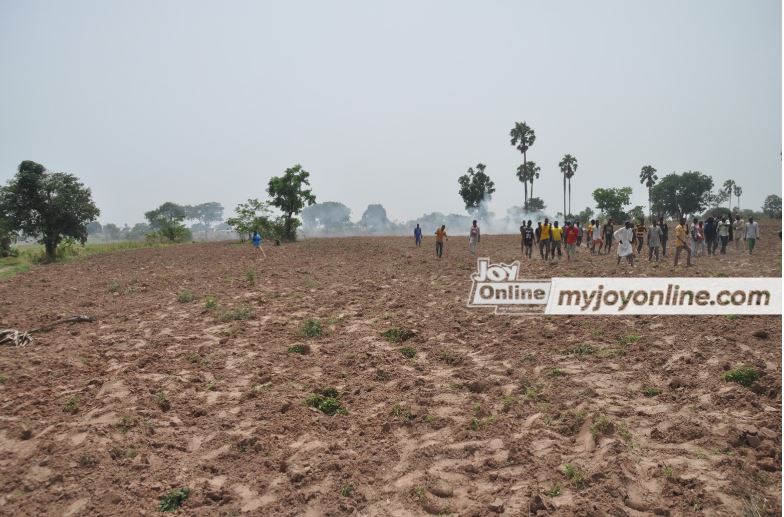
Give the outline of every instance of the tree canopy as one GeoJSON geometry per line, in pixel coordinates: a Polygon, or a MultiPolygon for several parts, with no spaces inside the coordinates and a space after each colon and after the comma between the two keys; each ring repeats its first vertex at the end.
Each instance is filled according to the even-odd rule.
{"type": "Polygon", "coordinates": [[[296,239],[296,230],[300,222],[294,216],[300,213],[305,206],[314,204],[316,199],[311,190],[303,187],[309,186],[309,173],[298,164],[285,170],[283,176],[270,178],[267,191],[271,199],[270,204],[278,208],[284,213],[283,239],[292,241],[296,239]]]}
{"type": "Polygon", "coordinates": [[[95,220],[101,213],[92,200],[91,190],[83,185],[74,174],[47,171],[43,165],[28,160],[20,163],[17,173],[4,187],[0,188],[0,220],[8,232],[14,232],[39,239],[40,243],[44,244],[47,260],[54,259],[57,247],[64,238],[73,238],[84,244],[88,238],[87,224],[95,220]]]}
{"type": "Polygon", "coordinates": [[[313,204],[303,209],[301,215],[303,222],[303,227],[307,230],[329,232],[342,230],[350,226],[350,218],[351,210],[345,205],[338,202],[329,201],[320,203],[313,204]]]}
{"type": "Polygon", "coordinates": [[[660,216],[669,216],[679,219],[689,214],[702,213],[709,203],[709,195],[714,183],[711,177],[698,171],[690,171],[680,174],[673,173],[665,176],[651,189],[651,202],[654,213],[660,216]]]}
{"type": "Polygon", "coordinates": [[[774,194],[766,197],[762,206],[762,210],[768,217],[776,219],[780,219],[782,216],[782,198],[779,196],[774,194]]]}
{"type": "Polygon", "coordinates": [[[593,195],[597,208],[604,213],[606,217],[611,218],[616,221],[623,221],[628,217],[625,209],[630,203],[630,198],[632,191],[632,187],[625,187],[621,188],[601,188],[594,190],[593,195]]]}
{"type": "Polygon", "coordinates": [[[494,183],[485,172],[486,167],[483,163],[478,163],[475,170],[469,167],[468,172],[457,179],[460,186],[459,193],[465,205],[466,209],[469,213],[483,215],[482,211],[483,209],[482,202],[490,197],[495,191],[494,183]]]}
{"type": "Polygon", "coordinates": [[[160,237],[171,242],[181,242],[191,239],[190,231],[181,223],[186,219],[186,208],[172,202],[166,202],[156,209],[145,213],[145,218],[148,220],[150,228],[155,232],[150,238],[160,237]]]}

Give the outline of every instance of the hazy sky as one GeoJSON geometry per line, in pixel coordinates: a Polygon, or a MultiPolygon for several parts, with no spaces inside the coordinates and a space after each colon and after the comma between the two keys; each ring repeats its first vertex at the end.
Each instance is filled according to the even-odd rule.
{"type": "Polygon", "coordinates": [[[51,169],[75,173],[92,189],[104,223],[141,222],[144,212],[168,200],[183,203],[221,201],[229,211],[247,197],[264,197],[268,178],[299,162],[309,171],[318,201],[343,201],[357,220],[368,203],[383,203],[392,219],[406,219],[433,211],[464,213],[456,178],[481,161],[498,188],[491,207],[499,214],[522,201],[522,186],[514,175],[521,158],[507,136],[515,121],[527,121],[538,137],[528,156],[543,169],[533,189],[555,213],[562,205],[562,185],[557,163],[565,152],[577,156],[580,166],[572,182],[573,210],[594,204],[590,194],[596,187],[633,186],[635,204],[645,204],[647,197],[637,178],[642,165],[651,164],[662,174],[700,169],[719,183],[734,177],[743,188],[742,207],[759,208],[766,194],[781,192],[781,3],[773,0],[577,1],[248,1],[0,1],[0,182],[10,179],[21,160],[32,159],[51,169]]]}

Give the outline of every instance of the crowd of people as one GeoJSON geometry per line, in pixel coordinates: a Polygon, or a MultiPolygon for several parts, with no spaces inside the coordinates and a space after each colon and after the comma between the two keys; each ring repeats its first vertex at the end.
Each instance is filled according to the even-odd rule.
{"type": "MultiPolygon", "coordinates": [[[[536,248],[542,260],[560,260],[565,255],[568,262],[576,259],[578,249],[584,245],[594,255],[609,255],[616,243],[617,264],[624,260],[633,267],[635,257],[644,256],[643,249],[647,246],[647,260],[658,262],[666,257],[670,231],[668,223],[664,218],[650,218],[648,225],[643,217],[635,224],[630,220],[616,227],[612,218],[603,222],[594,219],[586,223],[566,221],[562,227],[557,221],[550,222],[549,217],[533,226],[532,220],[524,221],[520,227],[522,256],[527,259],[532,259],[536,248]]],[[[704,221],[695,217],[690,223],[682,217],[674,227],[674,265],[678,265],[681,256],[685,254],[686,266],[690,266],[693,257],[705,255],[725,255],[734,242],[735,251],[746,251],[751,255],[760,236],[758,223],[751,217],[745,222],[738,214],[733,217],[707,217],[704,221]]],[[[435,231],[437,259],[443,257],[445,243],[448,239],[445,224],[435,231]]],[[[469,251],[476,254],[481,235],[479,227],[475,219],[469,230],[469,251]]],[[[421,246],[422,231],[418,223],[414,231],[416,246],[421,246]]]]}

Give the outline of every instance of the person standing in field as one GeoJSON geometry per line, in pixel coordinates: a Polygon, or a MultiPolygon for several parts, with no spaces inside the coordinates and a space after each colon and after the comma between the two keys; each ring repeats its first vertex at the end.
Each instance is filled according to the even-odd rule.
{"type": "Polygon", "coordinates": [[[639,256],[641,252],[644,243],[644,239],[646,231],[646,228],[644,222],[644,218],[640,218],[638,224],[635,229],[637,244],[637,255],[639,256]]]}
{"type": "Polygon", "coordinates": [[[717,226],[717,222],[711,215],[706,221],[704,225],[704,232],[705,242],[707,247],[707,251],[708,255],[715,255],[715,252],[718,245],[717,226]]]}
{"type": "Polygon", "coordinates": [[[266,254],[262,247],[262,238],[258,231],[254,230],[254,232],[251,240],[254,248],[257,256],[260,251],[266,259],[266,254]]]}
{"type": "Polygon", "coordinates": [[[568,225],[566,229],[566,253],[568,262],[575,258],[576,250],[579,240],[579,227],[578,223],[573,223],[572,225],[568,225]]]}
{"type": "Polygon", "coordinates": [[[659,262],[659,249],[661,245],[661,239],[662,233],[655,219],[652,219],[652,223],[648,230],[648,236],[647,234],[649,253],[649,260],[650,262],[655,254],[656,262],[659,262]]]}
{"type": "Polygon", "coordinates": [[[691,224],[690,222],[688,229],[689,231],[689,235],[691,239],[691,251],[693,256],[696,256],[697,246],[697,235],[698,219],[694,218],[691,224]]]}
{"type": "Polygon", "coordinates": [[[438,259],[442,258],[444,247],[444,241],[448,239],[445,229],[445,225],[443,225],[435,231],[436,238],[436,254],[438,259]]]}
{"type": "Polygon", "coordinates": [[[735,240],[736,247],[736,251],[740,251],[745,244],[745,226],[740,216],[736,213],[735,218],[733,225],[733,237],[735,240]]]}
{"type": "Polygon", "coordinates": [[[744,240],[747,241],[749,254],[752,254],[754,248],[757,240],[760,238],[758,224],[753,218],[754,217],[749,217],[748,222],[745,227],[744,240]]]}
{"type": "Polygon", "coordinates": [[[695,251],[695,256],[701,256],[705,254],[705,242],[703,222],[700,221],[694,224],[693,238],[695,239],[695,243],[694,247],[695,251]]]}
{"type": "Polygon", "coordinates": [[[634,263],[634,258],[633,241],[635,237],[634,229],[631,222],[627,221],[623,227],[616,231],[613,235],[614,239],[618,241],[617,256],[617,265],[620,265],[621,258],[625,257],[627,262],[633,267],[634,263]]]}
{"type": "Polygon", "coordinates": [[[720,222],[718,223],[717,230],[718,237],[721,244],[720,252],[721,256],[726,254],[726,248],[729,241],[732,226],[728,223],[725,216],[722,216],[720,222]]]}
{"type": "Polygon", "coordinates": [[[675,227],[675,235],[676,247],[674,261],[674,266],[677,266],[681,252],[685,251],[687,255],[687,260],[686,267],[691,266],[691,251],[687,239],[687,231],[686,218],[680,218],[680,224],[675,227]]]}
{"type": "Polygon", "coordinates": [[[659,220],[659,227],[661,234],[660,238],[661,242],[662,257],[666,257],[666,253],[668,237],[668,226],[666,222],[662,216],[659,220]]]}
{"type": "Polygon", "coordinates": [[[532,221],[528,219],[527,225],[521,226],[521,232],[523,251],[524,256],[531,260],[532,257],[532,248],[534,240],[534,231],[532,227],[532,221]]]}
{"type": "Polygon", "coordinates": [[[417,224],[414,230],[415,243],[416,247],[420,247],[421,246],[422,238],[422,232],[421,228],[419,224],[417,224]]]}
{"type": "Polygon", "coordinates": [[[604,240],[604,248],[606,255],[610,252],[614,236],[614,228],[612,219],[610,218],[604,226],[603,230],[604,240]]]}
{"type": "Polygon", "coordinates": [[[592,254],[602,254],[602,237],[601,226],[598,220],[592,220],[592,233],[591,237],[592,241],[592,248],[591,250],[592,254]]]}
{"type": "Polygon", "coordinates": [[[551,226],[549,223],[549,219],[546,217],[544,222],[541,226],[539,237],[539,247],[541,258],[546,261],[550,256],[551,238],[551,226]]]}
{"type": "Polygon", "coordinates": [[[472,225],[469,231],[469,247],[471,253],[476,254],[477,246],[481,236],[479,227],[477,225],[477,221],[474,219],[472,225]]]}
{"type": "Polygon", "coordinates": [[[563,229],[559,227],[558,221],[555,221],[552,228],[550,229],[551,243],[551,259],[554,259],[557,251],[559,261],[562,255],[562,249],[563,229]]]}
{"type": "Polygon", "coordinates": [[[576,247],[579,248],[582,242],[583,238],[584,231],[583,229],[583,225],[578,222],[574,222],[573,225],[577,230],[578,232],[576,243],[576,247]]]}

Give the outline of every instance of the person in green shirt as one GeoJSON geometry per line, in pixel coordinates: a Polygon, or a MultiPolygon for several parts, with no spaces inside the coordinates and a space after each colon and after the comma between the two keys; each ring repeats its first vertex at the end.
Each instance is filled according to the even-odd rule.
{"type": "Polygon", "coordinates": [[[730,224],[727,221],[726,216],[722,216],[720,221],[717,227],[717,231],[721,245],[720,252],[721,256],[726,254],[726,247],[729,241],[730,228],[731,228],[730,224]]]}

